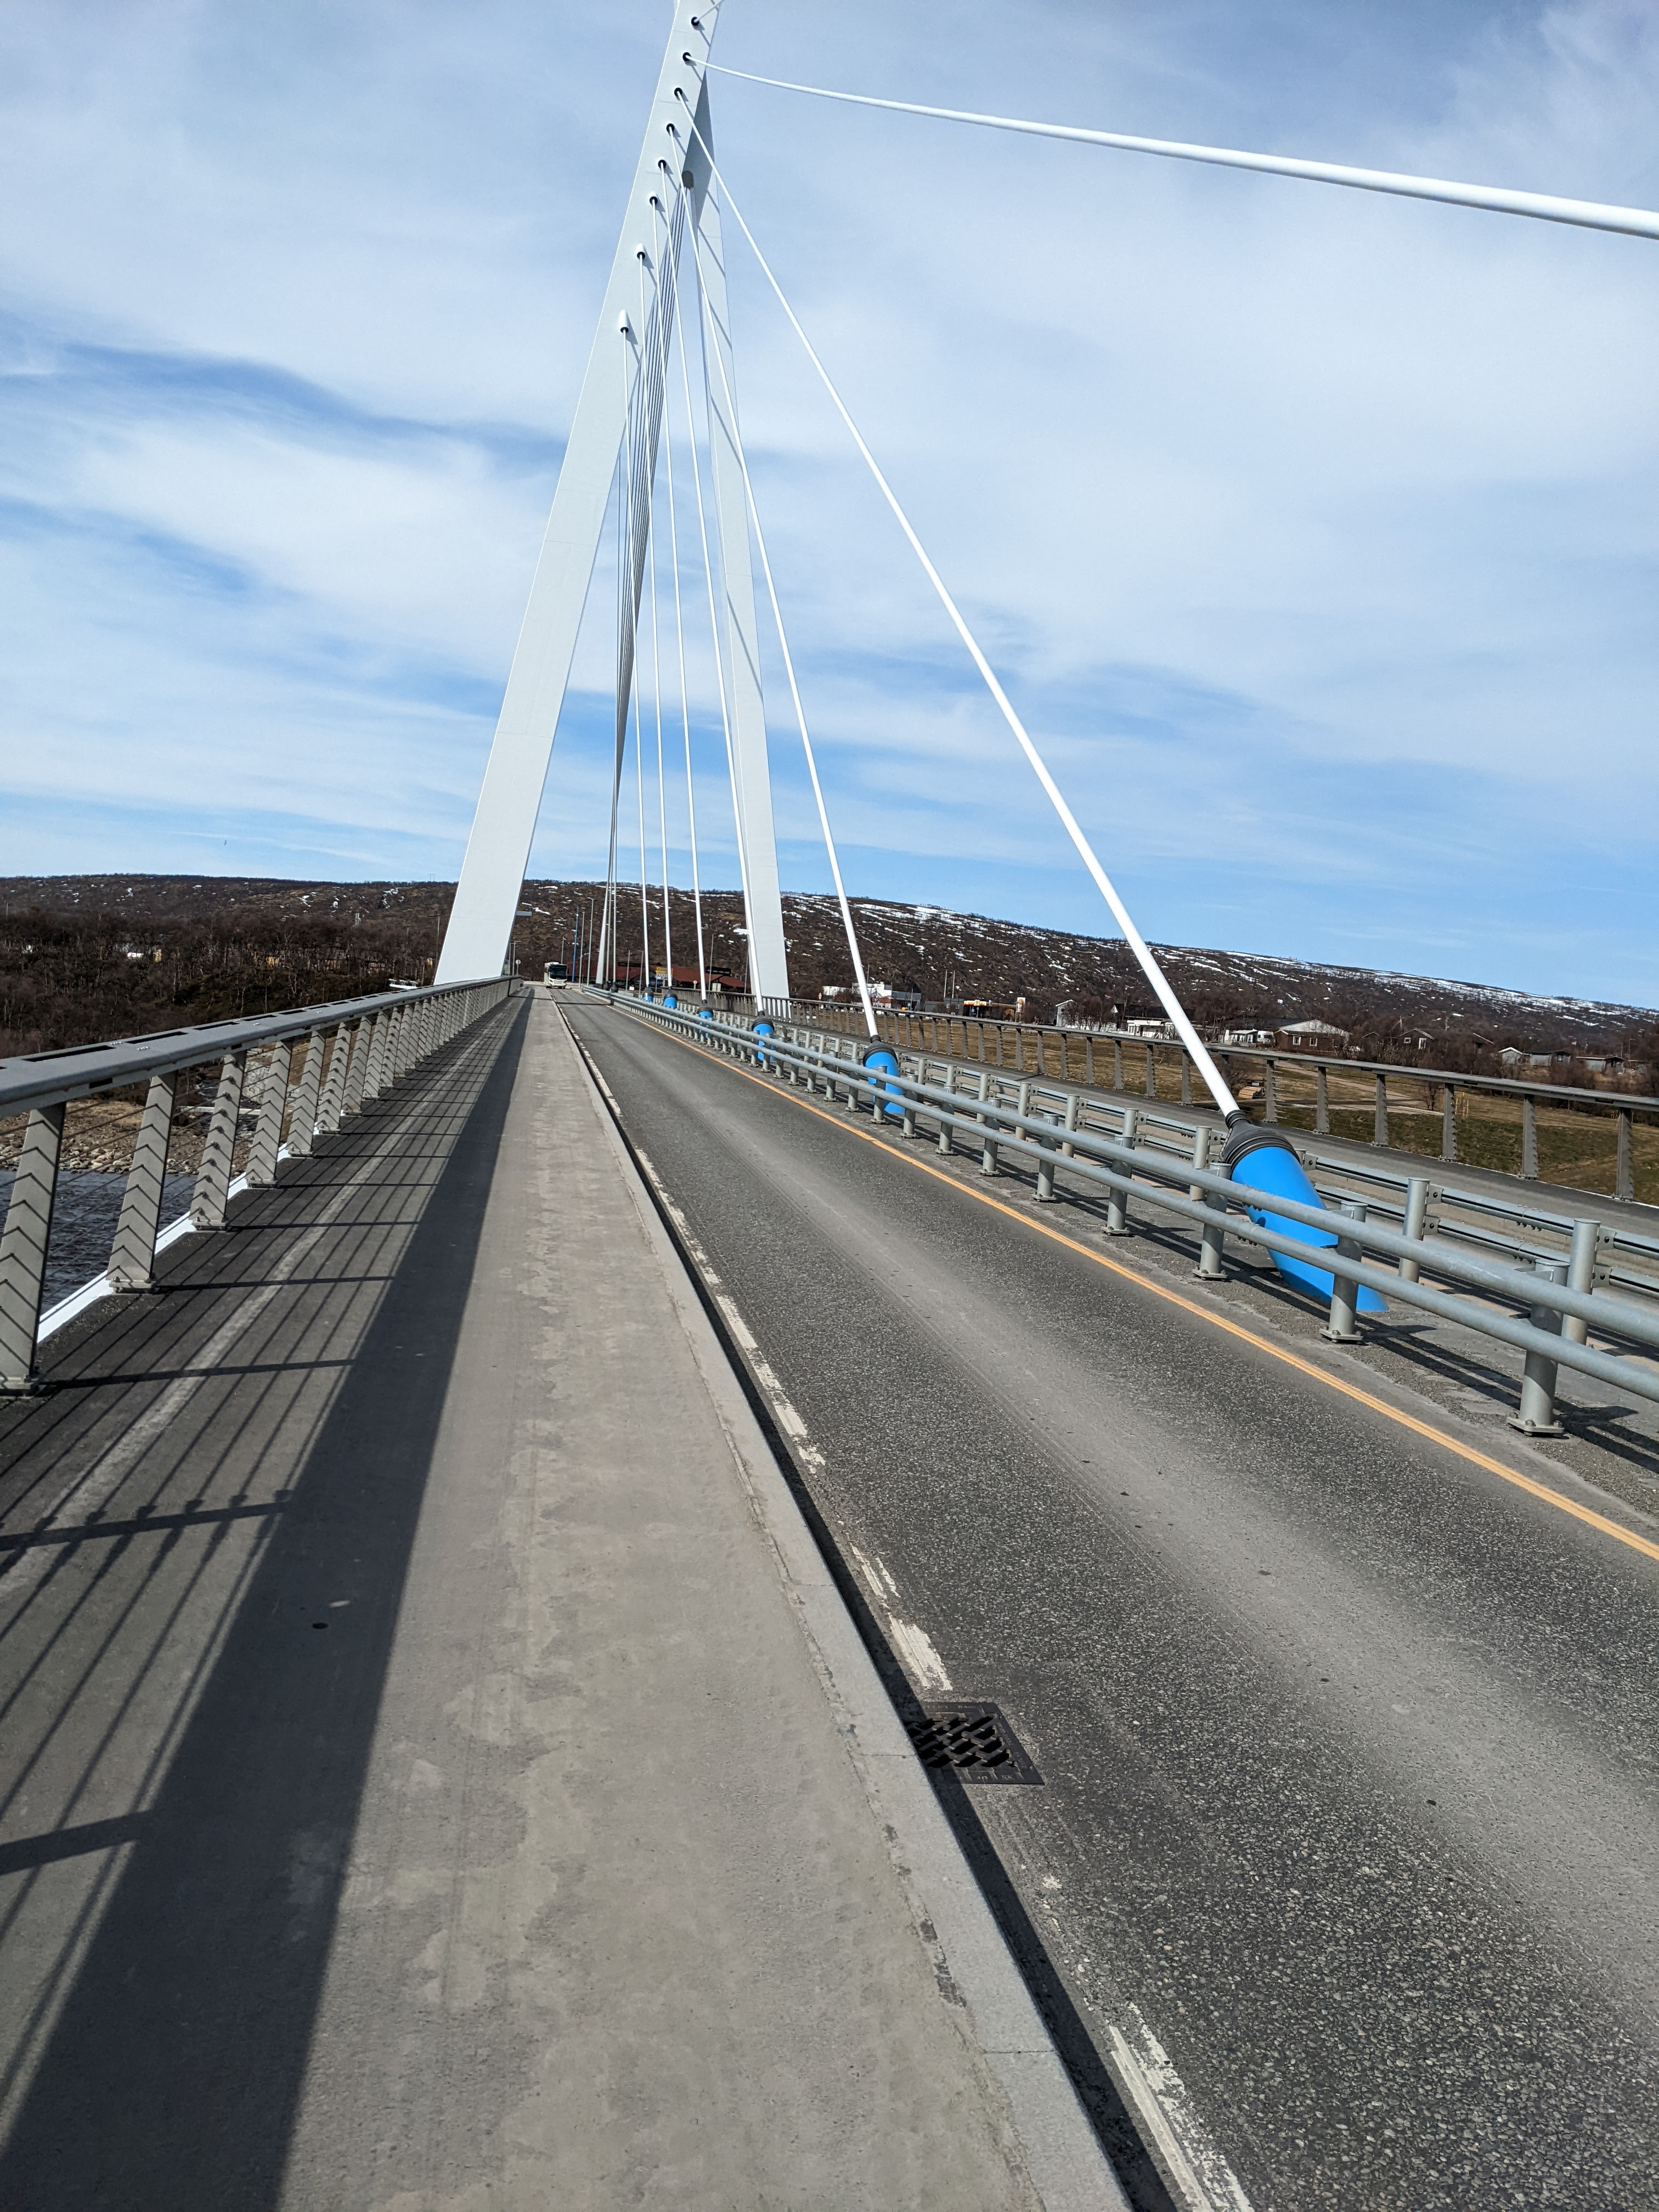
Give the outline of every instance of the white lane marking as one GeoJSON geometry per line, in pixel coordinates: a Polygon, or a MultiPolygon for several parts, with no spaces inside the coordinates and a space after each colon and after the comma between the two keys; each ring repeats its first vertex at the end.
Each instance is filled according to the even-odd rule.
{"type": "Polygon", "coordinates": [[[1126,2008],[1127,2033],[1110,2024],[1112,2069],[1165,2181],[1182,2212],[1252,2212],[1249,2198],[1214,2142],[1166,2051],[1136,2007],[1126,2008]]]}
{"type": "MultiPolygon", "coordinates": [[[[740,1348],[775,1419],[804,1468],[820,1473],[826,1464],[809,1431],[714,1269],[681,1208],[671,1196],[649,1157],[635,1144],[635,1156],[732,1337],[740,1348]]],[[[897,1586],[878,1559],[874,1570],[856,1547],[851,1547],[865,1583],[887,1622],[890,1644],[919,1692],[951,1690],[951,1684],[943,1660],[927,1632],[896,1612],[897,1586]]]]}

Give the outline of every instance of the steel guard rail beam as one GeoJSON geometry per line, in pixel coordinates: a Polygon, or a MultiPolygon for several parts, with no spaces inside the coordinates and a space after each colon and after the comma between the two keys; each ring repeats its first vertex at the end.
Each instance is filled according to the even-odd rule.
{"type": "MultiPolygon", "coordinates": [[[[867,1077],[861,1064],[796,1045],[775,1035],[762,1038],[718,1018],[707,1023],[629,996],[585,987],[590,994],[693,1042],[720,1042],[758,1065],[787,1062],[868,1100],[878,1113],[897,1097],[951,1130],[988,1134],[1052,1171],[1060,1168],[1125,1195],[1133,1192],[1213,1237],[1230,1228],[1252,1243],[1306,1262],[1310,1246],[1254,1221],[1243,1229],[1234,1216],[1249,1204],[1229,1178],[1208,1168],[1149,1154],[1090,1132],[1015,1112],[997,1102],[973,1100],[892,1070],[867,1077]],[[1186,1189],[1159,1188],[1149,1174],[1186,1189]]],[[[1598,1331],[1659,1350],[1659,1319],[1625,1301],[1580,1291],[1530,1272],[1499,1266],[1368,1223],[1273,1196],[1272,1212],[1341,1239],[1528,1308],[1595,1324],[1598,1331]]],[[[1319,1269],[1519,1348],[1533,1362],[1566,1365],[1618,1389],[1659,1403],[1659,1371],[1599,1351],[1533,1322],[1516,1321],[1333,1246],[1318,1249],[1319,1269]]]]}

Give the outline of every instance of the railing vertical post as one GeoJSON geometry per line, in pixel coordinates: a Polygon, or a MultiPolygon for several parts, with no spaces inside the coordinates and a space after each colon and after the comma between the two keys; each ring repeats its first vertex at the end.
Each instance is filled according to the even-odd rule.
{"type": "Polygon", "coordinates": [[[250,1187],[264,1186],[275,1182],[281,1133],[291,1077],[291,1055],[289,1044],[279,1042],[265,1063],[259,1115],[246,1172],[250,1187]]]}
{"type": "MultiPolygon", "coordinates": [[[[1046,1152],[1038,1164],[1035,1198],[1042,1202],[1051,1202],[1054,1199],[1056,1157],[1073,1157],[1075,1146],[1063,1143],[1054,1150],[1046,1152]]],[[[1068,1098],[1064,1125],[1068,1131],[1075,1131],[1077,1125],[1077,1095],[1074,1091],[1068,1098]]]]}
{"type": "Polygon", "coordinates": [[[368,1036],[363,1083],[359,1103],[366,1103],[377,1098],[388,1082],[386,1065],[392,1018],[384,1009],[373,1018],[368,1036]]]}
{"type": "Polygon", "coordinates": [[[343,1109],[354,1024],[341,1024],[336,1026],[317,1114],[318,1134],[331,1133],[337,1129],[343,1109]]]}
{"type": "Polygon", "coordinates": [[[1145,1045],[1146,1062],[1146,1077],[1145,1086],[1146,1095],[1148,1098],[1156,1099],[1158,1096],[1156,1064],[1154,1047],[1149,1042],[1145,1045]]]}
{"type": "MultiPolygon", "coordinates": [[[[1210,1282],[1224,1278],[1224,1254],[1225,1227],[1225,1201],[1194,1185],[1189,1194],[1202,1201],[1214,1216],[1202,1226],[1199,1253],[1194,1272],[1195,1279],[1210,1282]]],[[[1200,1125],[1194,1133],[1193,1165],[1201,1170],[1208,1168],[1212,1132],[1207,1125],[1200,1125]]]]}
{"type": "Polygon", "coordinates": [[[190,1206],[190,1219],[198,1230],[220,1229],[224,1224],[246,1058],[246,1052],[233,1052],[224,1056],[203,1155],[190,1206]]]}
{"type": "MultiPolygon", "coordinates": [[[[1600,1224],[1593,1219],[1581,1218],[1574,1222],[1565,1279],[1567,1286],[1589,1295],[1595,1288],[1595,1271],[1603,1233],[1600,1224]]],[[[1563,1316],[1561,1333],[1565,1340],[1582,1346],[1588,1342],[1589,1323],[1583,1316],[1563,1316]]]]}
{"type": "MultiPolygon", "coordinates": [[[[942,1157],[951,1157],[953,1152],[951,1124],[946,1116],[949,1109],[940,1109],[938,1135],[938,1152],[942,1157]]],[[[955,1068],[947,1062],[944,1073],[944,1089],[953,1098],[956,1092],[955,1068]]]]}
{"type": "Polygon", "coordinates": [[[1316,1070],[1315,1133],[1328,1136],[1330,1133],[1328,1073],[1325,1065],[1321,1064],[1316,1070]]]}
{"type": "MultiPolygon", "coordinates": [[[[1358,1284],[1334,1271],[1332,1296],[1328,1320],[1321,1334],[1329,1342],[1349,1345],[1362,1340],[1357,1325],[1358,1284]]],[[[1364,1205],[1358,1200],[1348,1200],[1340,1202],[1340,1213],[1352,1222],[1363,1223],[1367,1216],[1364,1205]]],[[[1359,1246],[1352,1237],[1339,1237],[1336,1248],[1338,1255],[1357,1261],[1361,1256],[1359,1246]]]]}
{"type": "Polygon", "coordinates": [[[325,1031],[318,1027],[310,1031],[289,1124],[289,1149],[291,1157],[306,1157],[312,1152],[318,1116],[325,1052],[325,1031]]]}
{"type": "MultiPolygon", "coordinates": [[[[1541,1352],[1529,1351],[1525,1356],[1519,1406],[1508,1425],[1528,1436],[1558,1436],[1565,1432],[1555,1411],[1554,1399],[1559,1364],[1541,1352]]],[[[1562,1334],[1563,1316],[1554,1309],[1540,1305],[1531,1308],[1529,1317],[1534,1328],[1554,1335],[1562,1334]]],[[[1534,1261],[1534,1272],[1541,1279],[1560,1285],[1567,1280],[1568,1264],[1563,1261],[1534,1261]]]]}
{"type": "Polygon", "coordinates": [[[341,1119],[360,1109],[365,1095],[378,1017],[365,1017],[352,1025],[341,1103],[341,1119]]]}
{"type": "Polygon", "coordinates": [[[1182,1105],[1191,1105],[1191,1062],[1189,1054],[1183,1047],[1181,1054],[1180,1073],[1180,1101],[1182,1105]]]}
{"type": "MultiPolygon", "coordinates": [[[[981,1173],[994,1177],[1000,1171],[999,1151],[994,1131],[994,1125],[986,1116],[981,1116],[983,1130],[981,1143],[981,1173]]],[[[990,1098],[995,1080],[988,1073],[981,1073],[979,1091],[980,1101],[982,1105],[990,1098]]]]}
{"type": "MultiPolygon", "coordinates": [[[[1431,1187],[1427,1178],[1417,1177],[1409,1180],[1401,1233],[1408,1239],[1419,1243],[1425,1237],[1431,1187]]],[[[1417,1259],[1402,1257],[1398,1263],[1398,1273],[1402,1280],[1413,1283],[1420,1280],[1420,1263],[1417,1259]]]]}
{"type": "Polygon", "coordinates": [[[1528,1093],[1522,1098],[1522,1177],[1526,1180],[1538,1180],[1538,1160],[1536,1103],[1535,1095],[1528,1093]]]}
{"type": "Polygon", "coordinates": [[[1443,1133],[1442,1158],[1443,1161],[1455,1162],[1457,1158],[1456,1102],[1456,1086],[1449,1083],[1445,1087],[1443,1108],[1443,1133]]]}
{"type": "Polygon", "coordinates": [[[164,1189],[177,1084],[175,1073],[151,1077],[129,1171],[107,1270],[107,1279],[112,1290],[144,1291],[152,1285],[155,1252],[164,1189]]]}
{"type": "Polygon", "coordinates": [[[1620,1201],[1631,1202],[1635,1199],[1632,1150],[1632,1115],[1629,1110],[1620,1110],[1617,1115],[1617,1140],[1615,1195],[1620,1201]]]}
{"type": "Polygon", "coordinates": [[[1389,1114],[1385,1074],[1377,1074],[1375,1078],[1375,1121],[1373,1143],[1374,1148],[1387,1149],[1389,1142],[1389,1114]]]}
{"type": "Polygon", "coordinates": [[[1275,1061],[1270,1057],[1264,1061],[1263,1094],[1264,1097],[1264,1120],[1268,1124],[1276,1125],[1279,1120],[1275,1061]]]}
{"type": "Polygon", "coordinates": [[[1113,1087],[1115,1091],[1121,1093],[1125,1088],[1121,1041],[1115,1037],[1113,1042],[1114,1063],[1113,1087]]]}
{"type": "MultiPolygon", "coordinates": [[[[1109,1196],[1106,1234],[1109,1236],[1123,1236],[1130,1233],[1127,1214],[1127,1194],[1111,1188],[1109,1196]]],[[[1124,1146],[1132,1149],[1135,1143],[1138,1122],[1137,1109],[1131,1106],[1125,1109],[1120,1140],[1124,1146]]]]}
{"type": "Polygon", "coordinates": [[[1085,1039],[1085,1084],[1091,1089],[1096,1086],[1095,1053],[1094,1037],[1091,1035],[1085,1039]]]}
{"type": "Polygon", "coordinates": [[[12,1182],[3,1232],[0,1234],[0,1389],[10,1392],[27,1391],[33,1382],[38,1328],[66,1109],[61,1103],[31,1111],[12,1182]]]}

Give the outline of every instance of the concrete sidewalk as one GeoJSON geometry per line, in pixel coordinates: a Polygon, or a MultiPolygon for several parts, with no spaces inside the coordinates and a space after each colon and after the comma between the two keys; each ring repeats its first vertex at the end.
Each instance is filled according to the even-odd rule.
{"type": "MultiPolygon", "coordinates": [[[[45,2212],[90,2204],[537,2211],[553,2206],[1118,2206],[1123,2200],[724,1356],[553,1005],[520,1002],[471,1053],[476,1098],[456,1092],[448,1147],[396,1219],[374,1216],[398,1136],[363,1156],[352,1242],[301,1240],[336,1310],[313,1403],[262,1429],[283,1359],[250,1359],[221,1379],[216,1419],[144,1434],[175,1466],[188,1509],[256,1434],[275,1516],[198,1638],[190,1709],[132,1785],[135,1825],[76,1847],[131,1853],[59,1939],[71,1980],[15,2086],[0,2200],[45,2212]]],[[[223,1284],[233,1312],[264,1278],[246,1260],[223,1284]]],[[[83,1628],[100,1601],[95,1576],[76,1586],[71,1613],[83,1628]]],[[[71,1726],[118,1729],[115,1695],[71,1726]]],[[[307,1176],[313,1196],[340,1172],[326,1153],[307,1176]]],[[[31,1837],[18,1863],[57,1871],[31,1837]]]]}

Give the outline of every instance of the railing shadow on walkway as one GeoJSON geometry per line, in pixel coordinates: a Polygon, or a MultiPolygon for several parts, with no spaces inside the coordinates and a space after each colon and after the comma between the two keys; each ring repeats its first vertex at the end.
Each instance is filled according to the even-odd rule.
{"type": "MultiPolygon", "coordinates": [[[[353,1360],[270,1518],[189,1719],[149,1808],[122,1820],[88,1823],[80,1849],[131,1843],[39,2059],[0,2159],[0,2204],[49,2212],[117,2205],[125,2212],[173,2212],[189,2205],[247,2212],[277,2203],[403,1591],[525,1030],[522,1001],[490,1061],[353,1360]]],[[[219,1243],[220,1267],[241,1287],[257,1238],[240,1236],[219,1243]]],[[[161,1350],[121,1316],[113,1340],[131,1342],[142,1373],[161,1350]]],[[[67,1856],[77,1831],[58,1830],[24,1866],[67,1856]]],[[[280,1230],[293,1182],[259,1200],[265,1219],[280,1230]]],[[[306,1165],[305,1185],[325,1182],[344,1147],[306,1165]]],[[[73,1389],[45,1402],[48,1419],[97,1392],[73,1389]]],[[[216,1251],[182,1291],[210,1290],[216,1251]]]]}

